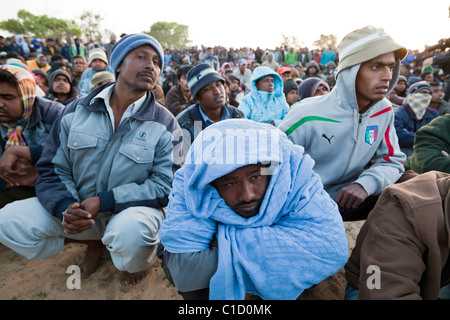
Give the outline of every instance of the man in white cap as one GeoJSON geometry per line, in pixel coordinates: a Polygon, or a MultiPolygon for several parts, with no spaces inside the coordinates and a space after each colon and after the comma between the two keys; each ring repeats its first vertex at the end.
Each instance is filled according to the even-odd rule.
{"type": "Polygon", "coordinates": [[[314,170],[322,177],[325,189],[339,205],[343,219],[347,221],[365,219],[380,192],[387,186],[397,181],[402,175],[404,171],[403,163],[407,158],[400,150],[394,124],[394,114],[390,101],[384,97],[394,88],[399,75],[400,61],[407,55],[407,49],[397,44],[380,28],[367,26],[347,34],[339,45],[340,60],[336,76],[337,80],[336,85],[328,95],[306,100],[299,106],[292,109],[279,126],[295,144],[304,146],[305,150],[316,162],[314,170]]]}
{"type": "Polygon", "coordinates": [[[95,49],[90,52],[89,57],[89,66],[83,73],[80,80],[78,87],[79,87],[80,95],[81,96],[87,95],[91,90],[93,86],[91,81],[95,73],[103,71],[109,71],[110,73],[114,73],[112,69],[109,64],[105,51],[101,49],[95,49]]]}

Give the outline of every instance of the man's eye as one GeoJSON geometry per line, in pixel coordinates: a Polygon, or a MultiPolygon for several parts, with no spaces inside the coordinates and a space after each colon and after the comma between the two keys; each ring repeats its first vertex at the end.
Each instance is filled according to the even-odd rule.
{"type": "Polygon", "coordinates": [[[232,187],[237,184],[234,182],[227,182],[229,183],[225,183],[224,186],[227,187],[232,187]]]}

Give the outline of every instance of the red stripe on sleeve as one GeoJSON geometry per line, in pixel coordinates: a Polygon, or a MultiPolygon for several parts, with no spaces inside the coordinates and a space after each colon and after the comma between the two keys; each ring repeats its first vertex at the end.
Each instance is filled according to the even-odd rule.
{"type": "Polygon", "coordinates": [[[386,108],[376,113],[369,117],[372,118],[376,117],[382,114],[390,111],[393,110],[392,107],[387,107],[389,108],[386,108]]]}
{"type": "Polygon", "coordinates": [[[389,124],[385,133],[385,139],[388,149],[388,156],[383,158],[385,161],[392,162],[390,158],[391,155],[392,157],[394,153],[394,149],[390,141],[389,136],[390,126],[389,124]]]}

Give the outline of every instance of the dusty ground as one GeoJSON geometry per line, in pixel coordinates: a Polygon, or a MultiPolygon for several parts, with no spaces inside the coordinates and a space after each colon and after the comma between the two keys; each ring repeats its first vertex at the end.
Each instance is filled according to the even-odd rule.
{"type": "MultiPolygon", "coordinates": [[[[111,260],[102,260],[97,271],[85,280],[81,280],[81,289],[71,289],[67,288],[67,282],[72,273],[67,273],[67,268],[71,265],[76,265],[82,262],[86,246],[78,244],[67,244],[57,257],[41,261],[29,261],[4,246],[0,244],[0,300],[178,300],[182,299],[175,287],[168,282],[163,271],[160,266],[160,260],[155,258],[149,275],[140,283],[135,286],[125,286],[120,284],[120,274],[113,265],[111,260]]],[[[330,300],[343,299],[345,286],[344,271],[340,271],[317,286],[307,291],[302,295],[301,299],[325,299],[330,300]]],[[[350,251],[353,247],[355,239],[363,222],[345,222],[350,251]]]]}

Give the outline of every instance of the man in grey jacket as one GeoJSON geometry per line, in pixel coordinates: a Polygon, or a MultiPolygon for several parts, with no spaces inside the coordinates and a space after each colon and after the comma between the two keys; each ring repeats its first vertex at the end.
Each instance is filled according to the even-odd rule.
{"type": "Polygon", "coordinates": [[[86,277],[95,271],[102,247],[99,240],[106,246],[117,269],[124,272],[123,283],[136,284],[147,274],[159,243],[158,232],[160,224],[165,217],[163,209],[167,204],[174,172],[181,166],[182,135],[177,121],[169,111],[157,103],[151,90],[155,85],[163,66],[163,50],[155,39],[146,35],[134,34],[123,38],[112,48],[111,63],[116,75],[117,82],[105,84],[66,107],[60,118],[55,122],[37,168],[40,176],[36,184],[37,197],[13,203],[0,211],[0,242],[30,259],[43,259],[57,255],[63,247],[66,239],[70,241],[89,241],[86,261],[82,266],[82,277],[86,277]]]}
{"type": "Polygon", "coordinates": [[[407,158],[400,150],[394,124],[394,114],[391,103],[385,97],[395,86],[399,73],[400,62],[406,55],[407,49],[397,44],[380,28],[369,26],[348,33],[339,45],[340,62],[338,67],[336,85],[328,95],[306,99],[294,106],[279,126],[295,144],[302,145],[316,162],[314,169],[322,178],[325,189],[338,204],[344,220],[356,220],[365,219],[379,193],[388,185],[396,182],[404,172],[403,163],[407,158]]]}

